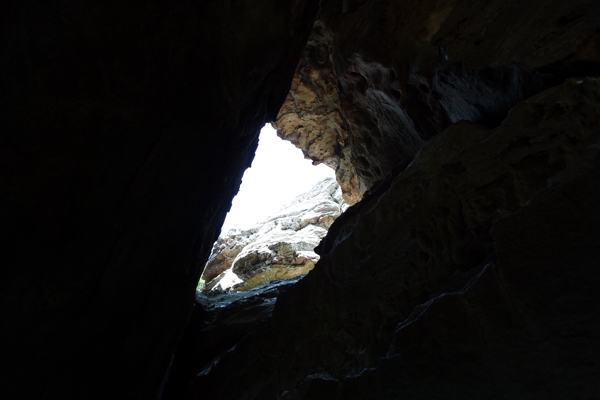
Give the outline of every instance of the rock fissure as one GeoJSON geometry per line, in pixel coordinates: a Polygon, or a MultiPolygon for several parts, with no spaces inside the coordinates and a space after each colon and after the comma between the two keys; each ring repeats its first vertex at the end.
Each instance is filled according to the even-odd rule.
{"type": "Polygon", "coordinates": [[[357,399],[532,398],[591,399],[599,397],[600,285],[600,2],[586,0],[527,2],[515,0],[307,0],[136,2],[54,2],[9,0],[0,6],[5,21],[0,52],[0,195],[3,238],[0,289],[0,393],[6,399],[357,399]],[[339,189],[303,208],[298,204],[256,228],[224,236],[220,256],[210,250],[257,145],[258,129],[269,122],[315,164],[324,163],[335,170],[339,189]],[[210,257],[205,274],[208,285],[235,288],[234,273],[246,279],[237,290],[194,293],[196,281],[210,257]]]}
{"type": "MultiPolygon", "coordinates": [[[[514,217],[516,211],[529,207],[535,195],[546,188],[546,179],[568,172],[567,167],[579,164],[582,152],[591,141],[598,142],[600,135],[595,127],[589,130],[578,122],[599,106],[580,86],[596,87],[598,80],[588,79],[582,81],[574,80],[540,94],[517,106],[501,126],[491,131],[470,123],[456,124],[427,144],[409,165],[338,219],[329,233],[334,239],[326,238],[318,250],[322,256],[315,269],[304,279],[279,298],[270,324],[281,328],[292,324],[294,343],[292,369],[307,364],[305,381],[280,371],[277,379],[288,379],[286,392],[310,397],[313,371],[325,368],[340,394],[355,381],[370,382],[370,375],[386,374],[384,370],[399,363],[384,343],[394,343],[391,348],[404,349],[403,341],[393,340],[394,335],[414,337],[412,330],[418,327],[419,337],[430,338],[432,333],[424,324],[444,314],[443,310],[463,304],[462,314],[470,323],[460,329],[455,322],[441,329],[445,332],[466,330],[466,349],[482,347],[473,354],[487,375],[475,374],[495,388],[500,377],[496,365],[498,354],[493,348],[499,339],[481,338],[489,329],[480,315],[481,301],[488,296],[479,287],[491,285],[486,260],[494,261],[490,269],[503,268],[502,258],[498,261],[495,242],[489,234],[501,220],[514,217]],[[305,330],[302,321],[315,311],[296,302],[289,303],[292,296],[310,296],[334,307],[313,318],[322,318],[325,330],[318,334],[305,330]],[[352,288],[356,297],[369,304],[377,299],[362,288],[371,280],[377,281],[378,296],[397,300],[400,313],[388,313],[385,306],[367,307],[335,301],[336,296],[352,302],[345,294],[352,288]],[[513,145],[522,138],[529,138],[526,142],[544,144],[534,152],[547,154],[548,150],[570,144],[560,155],[566,161],[558,164],[561,168],[549,167],[547,156],[532,164],[529,150],[523,152],[521,145],[513,145]],[[371,345],[332,340],[342,334],[335,329],[325,328],[344,312],[357,313],[355,321],[366,319],[366,323],[348,325],[344,335],[365,340],[371,345]],[[393,247],[394,241],[407,244],[398,248],[400,255],[416,246],[429,255],[426,269],[411,267],[415,256],[399,256],[382,264],[378,261],[393,247]],[[532,124],[528,118],[539,106],[555,104],[556,98],[576,98],[565,119],[562,113],[553,112],[532,124]],[[401,276],[406,274],[419,285],[401,285],[410,300],[406,303],[394,293],[400,288],[395,282],[404,282],[401,276]],[[462,228],[449,224],[447,207],[459,209],[464,220],[462,228]],[[541,177],[521,178],[521,165],[537,168],[541,177]],[[583,126],[574,142],[564,132],[576,132],[562,124],[583,126]],[[333,355],[322,363],[306,357],[312,353],[333,355]],[[292,305],[301,315],[289,316],[276,312],[292,305]],[[406,241],[411,224],[419,223],[415,240],[406,241]],[[406,322],[389,334],[384,327],[407,318],[406,322]],[[428,208],[430,228],[418,218],[428,208]],[[336,354],[353,354],[350,362],[338,360],[336,354]],[[518,202],[497,194],[514,192],[518,202]],[[400,218],[396,223],[387,216],[393,209],[400,218]],[[442,165],[462,165],[464,168],[446,168],[439,174],[442,165]],[[464,248],[470,239],[468,252],[451,250],[464,248]],[[315,283],[323,280],[331,283],[324,287],[315,283]],[[309,338],[317,336],[324,344],[316,343],[309,338]],[[465,275],[456,273],[462,270],[476,271],[465,275]],[[304,284],[311,287],[310,295],[303,288],[304,284]]],[[[215,375],[231,369],[222,363],[215,375]]],[[[415,360],[408,348],[403,359],[415,360]]],[[[517,318],[526,321],[532,317],[522,314],[517,318]]],[[[469,379],[460,390],[472,387],[469,379]]],[[[421,346],[434,346],[427,338],[421,346]]],[[[286,356],[282,354],[277,364],[285,362],[286,356]]],[[[434,357],[435,352],[427,352],[427,359],[434,357]]],[[[486,391],[479,383],[474,388],[486,391]]],[[[534,327],[530,323],[524,334],[534,327]]],[[[458,338],[456,331],[448,337],[458,338]]],[[[449,338],[445,345],[454,346],[449,338]]],[[[233,356],[223,362],[233,362],[233,356]]],[[[273,386],[273,395],[279,391],[273,386]]]]}

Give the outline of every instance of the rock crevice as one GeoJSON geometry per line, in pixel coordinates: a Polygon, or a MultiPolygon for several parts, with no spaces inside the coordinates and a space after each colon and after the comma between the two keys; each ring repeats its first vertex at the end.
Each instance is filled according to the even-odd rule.
{"type": "Polygon", "coordinates": [[[595,364],[579,363],[594,350],[577,344],[577,337],[598,336],[591,320],[573,320],[566,326],[559,323],[562,313],[588,313],[587,299],[598,297],[588,282],[579,288],[572,279],[598,280],[590,267],[598,262],[596,218],[599,205],[597,164],[600,139],[600,79],[572,79],[516,105],[499,127],[492,129],[465,121],[453,125],[427,143],[408,166],[336,221],[319,249],[321,259],[310,274],[279,297],[271,321],[245,338],[208,373],[193,384],[212,396],[238,396],[242,393],[221,391],[209,382],[228,378],[248,382],[242,386],[248,391],[251,382],[264,382],[251,392],[251,397],[312,398],[326,392],[332,398],[395,398],[400,395],[410,397],[426,392],[438,397],[450,392],[469,397],[518,396],[528,386],[527,394],[538,397],[550,392],[567,397],[575,393],[590,396],[600,388],[587,377],[564,382],[556,374],[565,367],[582,377],[594,375],[595,364]],[[518,360],[544,360],[538,374],[548,384],[535,386],[536,377],[526,373],[529,367],[518,360]],[[573,238],[563,239],[558,231],[546,232],[547,227],[572,219],[573,238]],[[551,337],[554,344],[541,349],[534,338],[551,337]],[[552,296],[554,285],[561,286],[559,299],[552,296]],[[547,256],[539,246],[555,247],[547,256]],[[538,217],[546,220],[540,225],[530,223],[538,217]],[[431,376],[438,376],[439,383],[431,386],[431,376]],[[582,252],[573,258],[569,248],[582,252]],[[573,190],[574,200],[563,197],[573,190]],[[572,329],[578,332],[575,337],[566,333],[572,329]],[[593,219],[584,223],[583,214],[593,219]],[[456,373],[443,375],[448,368],[456,373]]]}
{"type": "MultiPolygon", "coordinates": [[[[598,399],[600,248],[600,2],[592,0],[294,0],[63,2],[7,0],[0,5],[3,24],[0,34],[0,222],[2,228],[0,282],[0,392],[5,399],[442,399],[452,397],[471,399],[598,399]],[[319,260],[306,276],[295,283],[276,281],[240,293],[194,296],[196,285],[235,193],[256,149],[259,128],[272,121],[282,136],[297,144],[308,158],[335,167],[343,198],[352,206],[334,221],[318,248],[319,260]]],[[[265,259],[291,270],[309,263],[303,229],[322,235],[320,224],[306,210],[270,226],[276,240],[248,252],[236,271],[252,280],[264,272],[265,259]],[[298,234],[294,251],[276,235],[284,232],[298,234]]],[[[243,254],[232,247],[215,266],[243,254]]]]}

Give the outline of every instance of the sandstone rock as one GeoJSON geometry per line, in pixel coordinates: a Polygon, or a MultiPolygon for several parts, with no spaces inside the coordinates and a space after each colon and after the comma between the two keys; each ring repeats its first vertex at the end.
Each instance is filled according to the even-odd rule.
{"type": "Polygon", "coordinates": [[[272,216],[259,223],[251,229],[233,229],[217,240],[202,277],[206,281],[203,292],[208,292],[214,289],[241,291],[247,290],[273,280],[285,279],[307,274],[312,269],[319,258],[314,249],[325,235],[329,227],[347,206],[342,199],[341,189],[333,178],[327,178],[317,184],[309,191],[297,197],[272,216]]]}
{"type": "Polygon", "coordinates": [[[297,0],[62,2],[7,0],[0,7],[3,24],[0,33],[0,224],[2,228],[0,282],[0,392],[3,399],[322,399],[446,399],[598,399],[600,219],[598,116],[600,61],[600,3],[596,0],[297,0]],[[334,166],[346,198],[356,203],[334,222],[320,247],[321,258],[309,274],[276,298],[256,296],[230,304],[194,305],[194,290],[244,171],[252,160],[260,127],[275,119],[279,130],[301,146],[309,158],[334,166]],[[312,28],[311,44],[298,64],[312,28]]]}

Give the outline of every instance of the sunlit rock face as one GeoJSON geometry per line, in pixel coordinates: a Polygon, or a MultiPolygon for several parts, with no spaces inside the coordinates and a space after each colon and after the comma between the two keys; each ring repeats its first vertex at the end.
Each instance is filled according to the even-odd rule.
{"type": "Polygon", "coordinates": [[[334,50],[332,32],[318,20],[314,26],[311,36],[296,71],[291,89],[273,125],[282,139],[290,141],[303,151],[304,155],[315,163],[324,163],[334,169],[346,203],[352,205],[360,200],[361,192],[358,179],[347,142],[349,138],[339,98],[337,82],[334,72],[330,52],[334,50]]]}
{"type": "Polygon", "coordinates": [[[307,274],[312,269],[320,257],[313,250],[320,242],[333,222],[347,207],[342,198],[341,190],[334,178],[327,178],[317,184],[309,191],[297,197],[272,216],[258,223],[251,229],[234,229],[219,238],[215,244],[202,277],[205,281],[203,292],[214,290],[223,290],[244,291],[273,280],[287,279],[307,274]]]}

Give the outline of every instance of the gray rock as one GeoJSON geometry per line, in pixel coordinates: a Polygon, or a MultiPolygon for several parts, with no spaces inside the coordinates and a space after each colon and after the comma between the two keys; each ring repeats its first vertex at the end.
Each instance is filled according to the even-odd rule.
{"type": "Polygon", "coordinates": [[[233,229],[219,238],[215,244],[202,277],[206,282],[203,291],[220,290],[244,291],[273,280],[286,279],[304,275],[310,271],[319,258],[314,249],[325,235],[331,224],[347,207],[342,198],[342,192],[334,178],[327,178],[317,183],[310,191],[296,197],[273,216],[268,217],[250,229],[233,229]]]}

